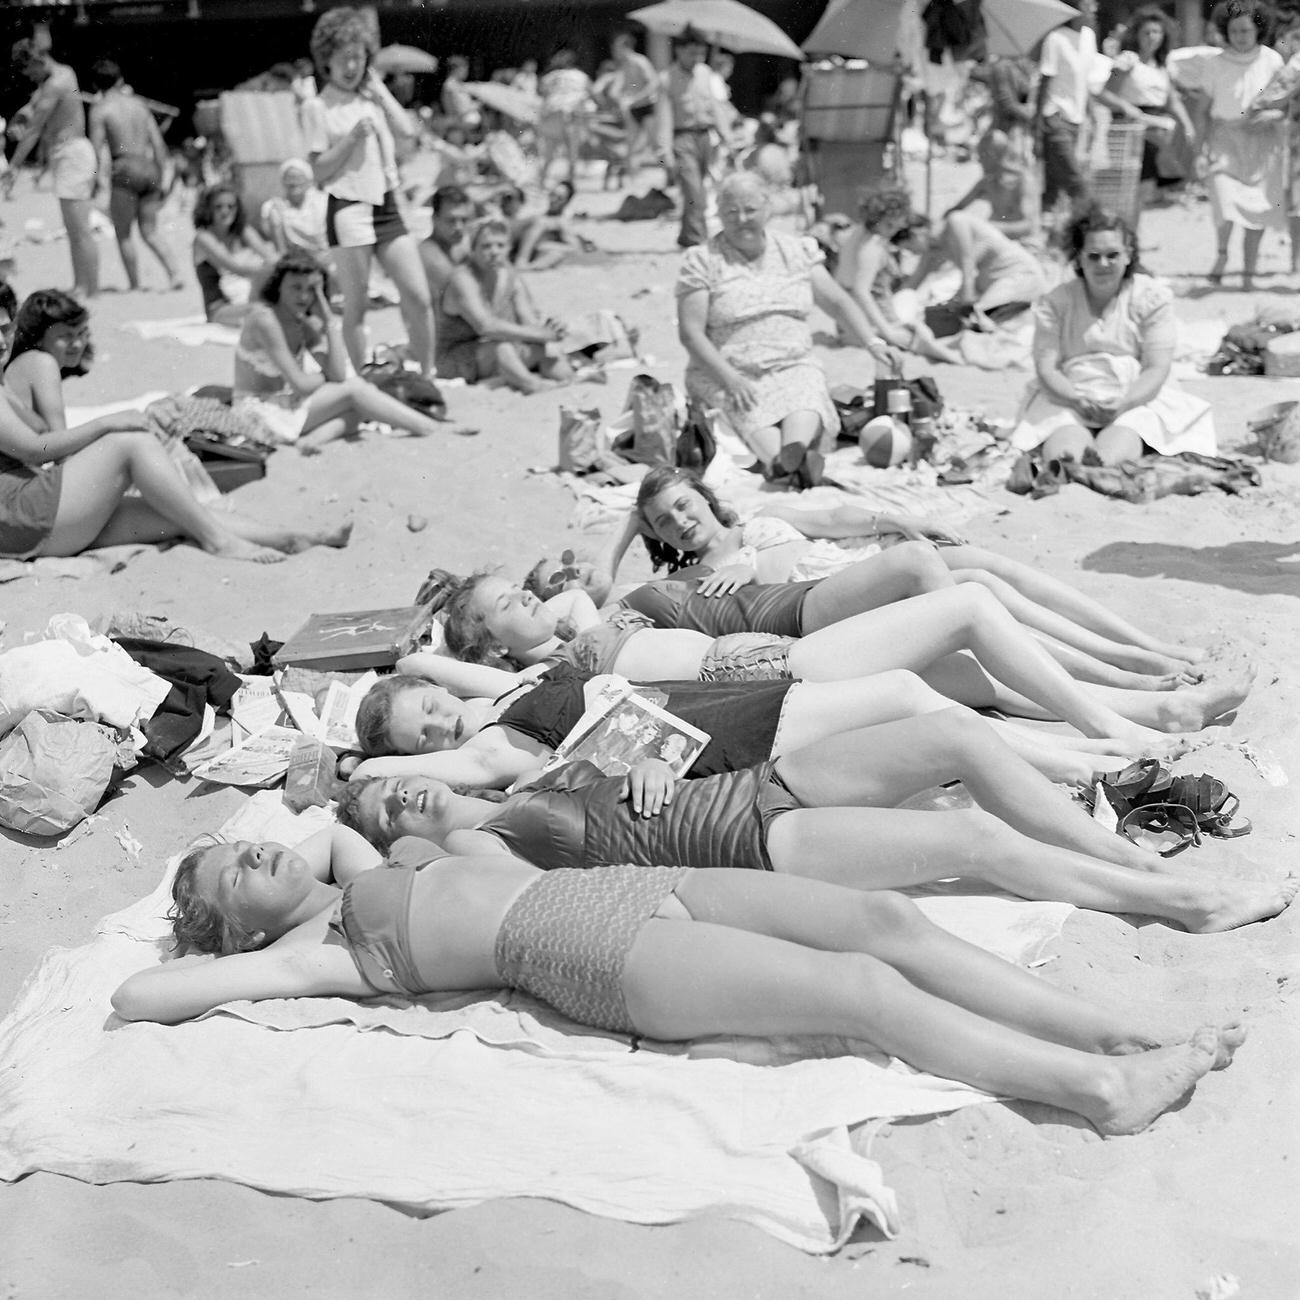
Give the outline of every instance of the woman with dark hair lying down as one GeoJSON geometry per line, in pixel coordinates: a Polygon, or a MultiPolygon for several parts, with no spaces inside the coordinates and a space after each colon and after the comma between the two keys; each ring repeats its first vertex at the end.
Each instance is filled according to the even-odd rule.
{"type": "Polygon", "coordinates": [[[404,995],[513,987],[540,997],[580,1024],[671,1041],[721,1034],[768,1036],[834,1034],[870,1042],[914,1066],[1004,1095],[1070,1108],[1108,1136],[1138,1132],[1185,1095],[1211,1069],[1226,1066],[1245,1035],[1240,1025],[1204,1026],[1175,1046],[1150,1012],[1093,1005],[938,929],[904,898],[758,874],[665,867],[540,872],[508,856],[441,859],[421,870],[365,870],[379,859],[340,842],[347,833],[335,828],[292,851],[273,844],[217,844],[193,850],[180,864],[173,888],[176,935],[220,959],[182,958],[130,976],[113,995],[115,1011],[126,1020],[184,1021],[231,1000],[284,997],[404,995]]]}

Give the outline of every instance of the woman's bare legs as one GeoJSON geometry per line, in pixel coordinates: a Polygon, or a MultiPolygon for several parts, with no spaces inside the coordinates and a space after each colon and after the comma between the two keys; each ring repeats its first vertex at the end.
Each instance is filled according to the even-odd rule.
{"type": "Polygon", "coordinates": [[[327,383],[311,395],[307,403],[308,416],[303,432],[313,432],[322,424],[332,420],[373,420],[403,429],[416,436],[428,436],[441,432],[439,422],[428,417],[357,376],[350,376],[347,380],[327,383]]]}
{"type": "MultiPolygon", "coordinates": [[[[1094,685],[1105,685],[1124,689],[1156,691],[1177,689],[1181,685],[1191,684],[1192,679],[1179,671],[1167,675],[1155,676],[1121,669],[1094,656],[1039,632],[1032,633],[1053,658],[1078,682],[1094,685]]],[[[999,594],[998,600],[1005,605],[999,594]]]]}
{"type": "Polygon", "coordinates": [[[342,330],[346,350],[354,368],[359,370],[366,362],[366,330],[365,321],[368,307],[370,272],[373,248],[367,247],[340,247],[332,249],[335,271],[344,300],[342,316],[342,330]]]}
{"type": "Polygon", "coordinates": [[[1038,570],[982,548],[964,546],[938,548],[937,555],[958,582],[976,581],[990,588],[1020,622],[1120,668],[1155,675],[1167,674],[1205,657],[1203,649],[1162,640],[1142,630],[1090,597],[1038,570]]]}
{"type": "Polygon", "coordinates": [[[1000,971],[995,976],[979,961],[979,978],[969,978],[966,954],[944,956],[943,945],[927,952],[930,984],[952,989],[933,994],[867,951],[903,916],[898,900],[866,902],[859,911],[836,891],[770,889],[771,905],[763,903],[757,880],[729,885],[709,879],[721,873],[697,872],[682,884],[680,895],[689,912],[719,920],[651,920],[636,938],[621,980],[632,1021],[646,1035],[677,1040],[718,1033],[761,1035],[830,1033],[865,1040],[915,1066],[1000,1093],[1063,1107],[1085,1116],[1104,1133],[1136,1133],[1176,1101],[1235,1046],[1240,1031],[1198,1030],[1189,1043],[1130,1055],[1104,1055],[1103,1042],[1132,1035],[1127,1025],[1038,989],[1000,971]],[[1084,1050],[1032,1034],[1078,1037],[1091,1026],[1097,1046],[1084,1050]],[[975,996],[997,1015],[992,1019],[957,1003],[975,996]]]}
{"type": "Polygon", "coordinates": [[[906,542],[852,564],[820,581],[807,592],[801,614],[802,632],[804,636],[855,615],[929,592],[949,589],[956,584],[934,547],[925,542],[906,542]]]}
{"type": "Polygon", "coordinates": [[[250,539],[238,527],[206,510],[194,497],[157,439],[152,434],[124,432],[107,435],[69,457],[64,463],[62,489],[54,528],[40,548],[41,555],[76,555],[89,548],[185,536],[213,555],[271,563],[283,558],[279,552],[250,539]],[[143,501],[123,501],[125,492],[133,485],[140,491],[143,501]]]}
{"type": "MultiPolygon", "coordinates": [[[[953,709],[953,702],[924,683],[918,676],[905,670],[893,670],[868,677],[828,683],[798,682],[793,686],[782,714],[778,739],[772,751],[774,756],[795,751],[834,735],[905,718],[912,718],[953,709]]],[[[1093,747],[1074,749],[1075,738],[1038,733],[1008,723],[989,721],[990,725],[1011,749],[1052,782],[1089,786],[1097,769],[1097,756],[1128,759],[1127,752],[1118,741],[1077,739],[1077,745],[1093,747]]],[[[1123,764],[1103,763],[1108,768],[1123,764]]]]}
{"type": "Polygon", "coordinates": [[[783,813],[770,823],[766,844],[773,871],[869,891],[913,886],[956,877],[979,879],[1027,899],[1060,901],[1097,911],[1140,914],[1173,922],[1194,933],[1219,932],[1273,917],[1290,905],[1300,878],[1261,883],[1135,870],[1028,838],[990,814],[979,810],[919,811],[877,807],[807,807],[783,813]]]}
{"type": "MultiPolygon", "coordinates": [[[[918,671],[957,651],[969,649],[997,680],[1035,701],[1091,737],[1111,736],[1137,745],[1150,740],[1127,718],[1095,697],[1106,689],[1077,684],[986,590],[970,583],[959,588],[935,592],[838,622],[793,642],[788,656],[793,676],[816,681],[863,675],[896,666],[918,671]]],[[[1161,693],[1160,698],[1175,698],[1172,693],[1161,693]]]]}
{"type": "Polygon", "coordinates": [[[410,235],[405,235],[377,247],[377,255],[381,264],[394,283],[399,293],[400,309],[407,331],[410,355],[425,376],[434,374],[435,327],[429,286],[416,243],[410,235]]]}
{"type": "Polygon", "coordinates": [[[983,719],[959,707],[830,736],[797,750],[786,750],[777,761],[777,772],[806,808],[894,807],[918,792],[960,780],[977,804],[1018,831],[1042,843],[1070,849],[1131,870],[1152,871],[1162,865],[1158,856],[1097,824],[1076,802],[1010,749],[983,719]]]}

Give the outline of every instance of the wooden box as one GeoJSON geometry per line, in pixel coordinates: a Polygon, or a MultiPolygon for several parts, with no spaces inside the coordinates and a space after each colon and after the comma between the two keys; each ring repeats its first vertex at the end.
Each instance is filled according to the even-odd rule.
{"type": "Polygon", "coordinates": [[[314,615],[296,631],[273,657],[275,665],[331,670],[393,667],[398,659],[413,650],[428,627],[430,614],[428,606],[407,606],[394,608],[314,615]]]}

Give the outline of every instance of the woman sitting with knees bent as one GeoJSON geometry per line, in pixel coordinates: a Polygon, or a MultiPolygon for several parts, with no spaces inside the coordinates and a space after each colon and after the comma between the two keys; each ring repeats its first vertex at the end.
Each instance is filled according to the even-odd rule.
{"type": "Polygon", "coordinates": [[[95,547],[187,537],[212,554],[265,563],[315,544],[346,545],[350,526],[304,532],[261,523],[230,512],[212,513],[196,500],[159,440],[145,430],[145,415],[135,410],[117,412],[68,429],[60,384],[64,374],[83,374],[89,354],[89,327],[87,310],[70,295],[51,290],[30,295],[15,321],[15,357],[5,375],[6,387],[0,391],[0,553],[11,557],[70,556],[95,547]],[[142,499],[125,497],[133,487],[142,499]]]}
{"type": "Polygon", "coordinates": [[[203,191],[196,202],[193,219],[195,229],[193,259],[206,317],[210,322],[237,327],[249,310],[250,295],[270,267],[275,255],[275,249],[249,224],[239,195],[229,186],[217,185],[203,191]]]}
{"type": "Polygon", "coordinates": [[[511,227],[501,218],[486,218],[473,229],[467,262],[455,268],[441,294],[438,313],[438,373],[445,378],[460,377],[471,383],[498,377],[514,390],[530,395],[574,378],[566,356],[553,354],[548,348],[563,339],[564,326],[555,319],[542,319],[525,284],[510,263],[511,227]]]}
{"type": "Polygon", "coordinates": [[[669,575],[691,578],[712,571],[701,583],[701,594],[739,590],[743,585],[815,580],[854,568],[864,580],[876,572],[882,594],[892,601],[961,582],[976,582],[989,588],[1021,624],[1049,638],[1049,649],[1077,649],[1079,656],[1056,655],[1078,679],[1145,690],[1173,684],[1204,652],[1148,635],[1099,603],[1046,574],[991,551],[963,543],[928,520],[880,513],[851,504],[812,510],[775,501],[743,523],[693,471],[661,466],[646,475],[638,490],[637,503],[611,553],[606,585],[611,587],[618,565],[635,537],[641,536],[656,570],[666,566],[669,575]],[[857,540],[853,548],[841,548],[831,538],[857,540]],[[949,543],[935,547],[924,544],[927,536],[949,543]],[[901,572],[912,576],[911,584],[898,585],[901,572]]]}
{"type": "Polygon", "coordinates": [[[327,236],[344,295],[343,331],[346,350],[357,370],[366,361],[365,326],[372,258],[376,256],[397,287],[410,355],[425,375],[431,374],[434,360],[434,328],[430,295],[416,242],[408,232],[395,200],[398,181],[394,135],[414,137],[415,127],[370,65],[378,47],[372,21],[358,10],[344,5],[323,14],[314,27],[310,46],[322,92],[302,106],[303,125],[315,179],[327,195],[327,236]]]}
{"type": "Polygon", "coordinates": [[[824,268],[824,255],[813,239],[767,230],[772,208],[766,187],[754,172],[738,172],[726,177],[719,189],[720,234],[684,254],[677,286],[679,336],[689,355],[685,387],[706,407],[719,408],[760,461],[768,478],[802,488],[820,482],[822,462],[819,444],[836,433],[840,425],[822,368],[813,356],[809,316],[815,304],[830,313],[860,345],[888,365],[892,359],[862,311],[824,268]]]}
{"type": "Polygon", "coordinates": [[[421,870],[375,870],[379,857],[337,828],[319,833],[295,852],[273,844],[216,844],[194,849],[182,860],[173,887],[173,927],[177,940],[220,960],[172,960],[131,976],[113,993],[113,1009],[124,1019],[174,1023],[196,1017],[227,1001],[280,997],[405,995],[513,987],[534,994],[581,1024],[672,1041],[725,1033],[750,1035],[835,1034],[868,1041],[914,1066],[991,1090],[1074,1110],[1107,1135],[1138,1132],[1185,1095],[1206,1072],[1227,1065],[1245,1033],[1239,1025],[1204,1026],[1178,1045],[1161,1047],[1153,1013],[1095,1006],[937,928],[907,899],[758,874],[666,867],[541,872],[506,855],[435,861],[421,870]]]}
{"type": "Polygon", "coordinates": [[[1140,270],[1135,234],[1119,216],[1094,206],[1075,218],[1067,230],[1067,244],[1077,274],[1045,295],[1036,307],[1033,350],[1036,378],[1029,386],[1011,442],[1023,451],[1041,447],[1043,458],[1094,459],[1093,463],[1117,464],[1151,452],[1172,455],[1186,451],[1214,455],[1217,446],[1209,404],[1182,391],[1170,377],[1176,345],[1177,323],[1170,289],[1140,270]]]}
{"type": "Polygon", "coordinates": [[[275,265],[242,328],[235,358],[234,407],[254,409],[283,441],[296,442],[302,452],[314,452],[324,443],[354,432],[362,420],[376,420],[424,437],[438,430],[438,423],[348,372],[340,322],[329,301],[325,271],[310,254],[300,251],[287,253],[275,265]],[[319,373],[306,373],[302,362],[309,352],[319,365],[319,373]]]}

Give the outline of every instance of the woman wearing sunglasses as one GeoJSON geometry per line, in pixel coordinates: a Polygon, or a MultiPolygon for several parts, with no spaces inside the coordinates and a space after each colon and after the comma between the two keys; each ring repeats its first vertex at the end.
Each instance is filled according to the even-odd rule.
{"type": "Polygon", "coordinates": [[[1169,377],[1176,346],[1177,324],[1170,289],[1140,269],[1135,234],[1121,217],[1093,206],[1074,219],[1065,236],[1076,275],[1045,295],[1036,306],[1033,356],[1036,378],[1030,385],[1012,438],[1014,446],[1026,451],[1041,447],[1044,459],[1067,458],[1111,465],[1152,453],[1172,455],[1187,451],[1214,455],[1217,446],[1209,404],[1180,390],[1169,377]]]}

